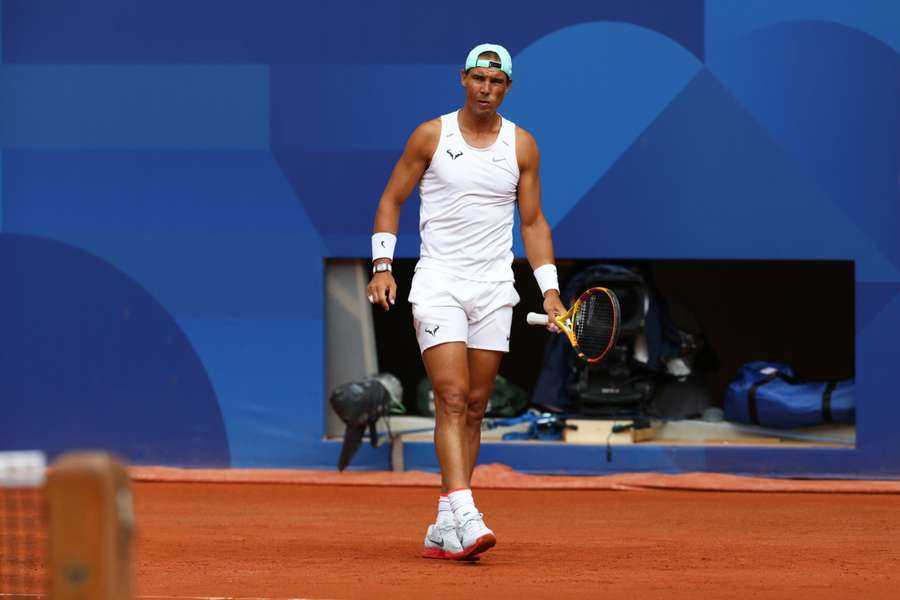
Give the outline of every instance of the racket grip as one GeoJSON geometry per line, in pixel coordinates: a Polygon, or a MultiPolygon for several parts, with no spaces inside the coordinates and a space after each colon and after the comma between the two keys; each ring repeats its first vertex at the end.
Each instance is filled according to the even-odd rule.
{"type": "Polygon", "coordinates": [[[549,320],[548,315],[534,312],[529,312],[526,317],[526,320],[529,325],[539,325],[544,326],[548,324],[549,320]]]}

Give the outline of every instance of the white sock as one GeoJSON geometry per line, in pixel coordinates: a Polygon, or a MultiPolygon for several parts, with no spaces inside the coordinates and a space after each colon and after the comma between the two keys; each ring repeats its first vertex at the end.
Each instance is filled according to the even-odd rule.
{"type": "Polygon", "coordinates": [[[460,524],[466,521],[473,514],[478,512],[475,506],[471,489],[467,488],[462,488],[449,493],[448,496],[452,511],[455,517],[456,523],[460,524]]]}
{"type": "Polygon", "coordinates": [[[441,494],[439,498],[438,509],[436,521],[437,525],[448,524],[453,524],[454,518],[449,498],[446,494],[441,494]]]}

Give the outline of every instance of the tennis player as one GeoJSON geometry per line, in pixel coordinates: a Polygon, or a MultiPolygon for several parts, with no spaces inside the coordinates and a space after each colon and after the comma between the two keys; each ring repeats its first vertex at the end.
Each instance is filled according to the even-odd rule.
{"type": "Polygon", "coordinates": [[[544,311],[553,317],[566,313],[560,299],[550,228],[541,211],[538,148],[533,136],[496,112],[512,84],[512,62],[508,50],[496,44],[481,44],[469,52],[460,78],[466,97],[463,108],[422,124],[414,130],[388,181],[377,208],[372,239],[373,276],[367,288],[370,301],[388,310],[395,303],[397,288],[391,269],[401,207],[415,186],[419,184],[421,248],[410,292],[415,330],[425,366],[434,391],[436,416],[435,447],[442,474],[442,490],[436,522],[428,527],[423,555],[430,558],[471,559],[497,544],[495,536],[476,507],[469,483],[480,448],[481,424],[503,354],[508,352],[513,307],[519,302],[511,269],[514,213],[518,207],[525,250],[544,299],[544,311]]]}

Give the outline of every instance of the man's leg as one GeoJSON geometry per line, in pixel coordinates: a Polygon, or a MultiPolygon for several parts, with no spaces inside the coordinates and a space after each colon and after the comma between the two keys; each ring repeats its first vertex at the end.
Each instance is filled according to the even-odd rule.
{"type": "Polygon", "coordinates": [[[481,431],[481,425],[492,391],[495,379],[503,356],[503,352],[471,348],[468,353],[469,392],[466,416],[466,429],[468,466],[467,475],[467,487],[471,477],[480,451],[481,431]]]}
{"type": "Polygon", "coordinates": [[[425,350],[422,355],[426,370],[434,392],[436,421],[435,430],[435,448],[442,475],[442,492],[446,493],[451,490],[469,487],[470,462],[467,429],[467,405],[469,393],[469,379],[467,353],[466,345],[461,342],[449,342],[430,347],[425,350]]]}
{"type": "MultiPolygon", "coordinates": [[[[462,359],[465,365],[465,402],[447,402],[448,394],[435,394],[435,405],[438,416],[435,439],[442,468],[442,482],[444,491],[449,490],[448,498],[455,522],[460,550],[444,553],[444,557],[463,560],[472,559],[494,546],[497,540],[495,534],[485,524],[481,512],[477,509],[470,485],[471,476],[480,446],[480,427],[502,353],[498,352],[463,348],[462,359]],[[458,450],[451,456],[437,445],[447,442],[444,436],[452,431],[451,439],[458,445],[458,450]],[[454,424],[452,430],[448,425],[441,426],[441,419],[454,424]],[[438,403],[442,395],[444,403],[438,403]],[[461,457],[465,462],[456,462],[461,457]]],[[[437,372],[436,366],[428,366],[429,374],[437,372]]],[[[448,370],[442,377],[461,372],[448,370]]],[[[437,391],[438,384],[436,379],[431,381],[437,391]]],[[[454,361],[459,360],[454,353],[454,361]]],[[[456,378],[453,385],[458,386],[456,378]]]]}

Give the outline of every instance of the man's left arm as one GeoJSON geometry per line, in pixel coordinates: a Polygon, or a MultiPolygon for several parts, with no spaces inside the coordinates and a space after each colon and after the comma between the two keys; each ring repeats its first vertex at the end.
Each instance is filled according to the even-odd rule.
{"type": "Polygon", "coordinates": [[[551,318],[548,328],[554,331],[559,331],[553,324],[553,318],[567,311],[561,302],[555,264],[551,231],[541,209],[541,199],[539,169],[539,151],[533,136],[521,128],[517,128],[516,137],[516,149],[519,166],[518,205],[521,227],[521,232],[526,254],[542,292],[544,310],[551,318]]]}

